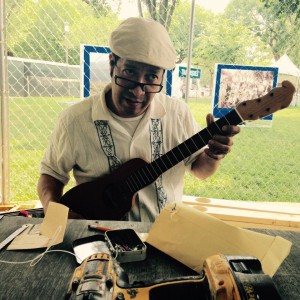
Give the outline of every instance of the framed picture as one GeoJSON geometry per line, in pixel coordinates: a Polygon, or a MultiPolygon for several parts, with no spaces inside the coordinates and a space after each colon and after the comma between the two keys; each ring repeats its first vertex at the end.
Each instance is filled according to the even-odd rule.
{"type": "MultiPolygon", "coordinates": [[[[241,65],[233,65],[217,64],[215,71],[215,79],[213,103],[213,114],[215,118],[220,118],[228,113],[241,102],[245,100],[249,100],[258,98],[266,94],[277,85],[278,73],[278,68],[274,67],[249,66],[241,65]]],[[[272,115],[262,118],[262,120],[272,120],[272,115]]]]}
{"type": "Polygon", "coordinates": [[[107,83],[111,82],[109,67],[109,55],[110,51],[109,47],[87,45],[81,44],[81,49],[80,53],[81,61],[81,97],[85,98],[100,92],[107,83]]]}

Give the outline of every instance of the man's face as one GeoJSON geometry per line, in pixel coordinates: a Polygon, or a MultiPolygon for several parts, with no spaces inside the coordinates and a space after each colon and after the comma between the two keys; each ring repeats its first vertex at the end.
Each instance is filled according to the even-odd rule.
{"type": "MultiPolygon", "coordinates": [[[[112,93],[106,97],[106,102],[110,110],[121,117],[134,117],[143,114],[147,109],[151,103],[156,93],[148,93],[144,91],[141,86],[136,86],[132,89],[119,86],[115,82],[115,75],[127,79],[141,83],[148,84],[161,84],[164,72],[163,69],[142,63],[132,61],[122,58],[120,58],[112,67],[112,93]]],[[[110,58],[112,62],[115,57],[112,56],[110,58]]]]}

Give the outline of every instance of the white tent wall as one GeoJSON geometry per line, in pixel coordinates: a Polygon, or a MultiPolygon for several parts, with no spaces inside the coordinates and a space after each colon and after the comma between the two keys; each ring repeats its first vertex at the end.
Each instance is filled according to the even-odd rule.
{"type": "Polygon", "coordinates": [[[279,69],[279,75],[278,82],[282,82],[284,80],[288,80],[292,82],[295,86],[296,88],[296,92],[294,96],[294,98],[291,104],[291,106],[297,106],[300,102],[300,70],[291,60],[287,54],[284,54],[280,59],[273,64],[274,67],[278,67],[279,69]]]}

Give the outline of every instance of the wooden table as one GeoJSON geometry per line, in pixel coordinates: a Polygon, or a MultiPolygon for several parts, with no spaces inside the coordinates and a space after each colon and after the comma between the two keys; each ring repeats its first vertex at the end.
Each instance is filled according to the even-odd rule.
{"type": "MultiPolygon", "coordinates": [[[[43,299],[63,299],[66,292],[68,284],[75,268],[78,266],[74,256],[60,252],[53,252],[45,255],[41,261],[34,267],[30,267],[29,263],[23,264],[8,264],[0,263],[0,299],[22,299],[26,300],[43,299]]],[[[129,276],[130,282],[137,280],[152,280],[162,278],[169,278],[177,276],[195,275],[193,271],[162,253],[151,247],[148,248],[146,261],[140,262],[122,264],[122,266],[129,276]]],[[[279,235],[291,241],[293,245],[290,255],[283,263],[273,278],[279,292],[284,300],[299,300],[300,290],[300,274],[299,270],[300,262],[300,233],[296,232],[263,230],[254,230],[272,235],[279,235]]],[[[72,251],[72,242],[79,238],[93,235],[98,233],[88,229],[88,224],[93,224],[96,222],[84,220],[69,220],[65,235],[64,242],[52,248],[72,251]]],[[[42,219],[37,218],[11,217],[5,216],[0,222],[0,242],[4,240],[6,237],[25,223],[37,224],[42,222],[42,219]]],[[[7,251],[5,247],[0,253],[0,260],[17,261],[24,261],[33,259],[37,255],[42,253],[44,249],[13,251],[7,251]]],[[[147,223],[127,222],[99,221],[99,225],[115,229],[124,228],[132,228],[139,232],[148,232],[151,225],[147,223]]]]}

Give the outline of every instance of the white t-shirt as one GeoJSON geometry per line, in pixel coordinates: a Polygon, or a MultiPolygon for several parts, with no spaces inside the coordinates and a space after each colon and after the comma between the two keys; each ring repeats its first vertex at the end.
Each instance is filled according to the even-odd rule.
{"type": "MultiPolygon", "coordinates": [[[[60,114],[56,127],[51,135],[50,142],[41,164],[40,173],[52,176],[65,184],[69,182],[69,172],[73,170],[74,176],[78,184],[90,181],[110,172],[109,160],[100,142],[99,131],[94,122],[100,121],[107,121],[108,127],[101,128],[105,137],[104,142],[108,141],[109,146],[106,150],[113,151],[121,164],[133,158],[141,158],[149,163],[158,157],[157,150],[161,156],[180,144],[199,131],[199,128],[186,104],[161,93],[156,94],[149,108],[141,118],[133,119],[134,125],[127,127],[113,116],[106,106],[105,95],[111,88],[109,84],[100,95],[96,95],[71,106],[60,114]],[[152,120],[159,120],[160,128],[155,128],[156,123],[152,120]]],[[[138,199],[135,205],[128,215],[128,219],[135,221],[153,222],[164,205],[170,202],[181,201],[183,189],[183,178],[185,171],[189,170],[192,162],[201,149],[162,174],[157,183],[152,183],[138,192],[138,199]],[[165,195],[164,204],[159,200],[161,189],[165,195]]]]}

